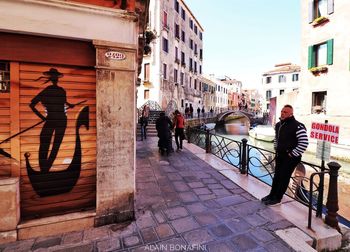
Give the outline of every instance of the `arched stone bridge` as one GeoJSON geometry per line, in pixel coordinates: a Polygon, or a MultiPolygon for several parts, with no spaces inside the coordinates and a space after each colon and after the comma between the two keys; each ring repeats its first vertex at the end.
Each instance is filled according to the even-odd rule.
{"type": "Polygon", "coordinates": [[[226,117],[230,115],[234,115],[243,116],[247,118],[251,122],[252,122],[254,118],[254,114],[245,111],[239,110],[230,110],[223,112],[217,115],[217,122],[224,122],[226,117]]]}

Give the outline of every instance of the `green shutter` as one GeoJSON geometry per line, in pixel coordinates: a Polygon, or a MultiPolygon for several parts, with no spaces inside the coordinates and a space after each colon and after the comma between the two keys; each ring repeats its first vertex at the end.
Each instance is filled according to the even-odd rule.
{"type": "Polygon", "coordinates": [[[315,66],[315,55],[314,46],[312,45],[308,47],[308,69],[309,69],[315,66]]]}
{"type": "Polygon", "coordinates": [[[332,65],[333,63],[333,47],[334,39],[331,39],[327,41],[327,63],[328,65],[332,65]]]}

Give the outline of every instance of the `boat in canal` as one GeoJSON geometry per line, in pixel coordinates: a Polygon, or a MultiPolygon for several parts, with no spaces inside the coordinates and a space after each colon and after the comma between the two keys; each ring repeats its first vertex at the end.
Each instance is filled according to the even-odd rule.
{"type": "Polygon", "coordinates": [[[249,130],[249,136],[258,140],[269,142],[273,142],[275,136],[275,132],[273,127],[269,125],[257,125],[257,126],[249,130]]]}

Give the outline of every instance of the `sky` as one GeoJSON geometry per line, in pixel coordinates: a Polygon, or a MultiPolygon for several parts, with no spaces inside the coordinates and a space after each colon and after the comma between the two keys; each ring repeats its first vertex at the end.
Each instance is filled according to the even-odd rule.
{"type": "Polygon", "coordinates": [[[185,2],[204,30],[203,35],[203,65],[202,67],[204,75],[215,74],[215,76],[227,76],[242,81],[243,87],[248,88],[261,88],[261,83],[262,73],[273,69],[276,64],[290,62],[296,64],[300,64],[300,35],[301,31],[300,0],[189,0],[184,0],[185,2]]]}

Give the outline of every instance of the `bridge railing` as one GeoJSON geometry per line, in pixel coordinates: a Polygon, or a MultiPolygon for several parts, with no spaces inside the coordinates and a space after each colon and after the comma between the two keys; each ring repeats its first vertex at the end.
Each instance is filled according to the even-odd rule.
{"type": "MultiPolygon", "coordinates": [[[[339,229],[337,217],[338,206],[337,183],[337,176],[340,165],[333,162],[329,163],[327,168],[307,162],[301,161],[297,166],[295,171],[290,181],[286,194],[302,204],[308,206],[309,210],[308,222],[308,226],[311,230],[311,223],[312,211],[315,211],[317,217],[322,217],[322,212],[327,211],[326,223],[335,228],[339,229]],[[323,207],[324,184],[328,185],[328,194],[326,208],[323,207]],[[327,183],[324,183],[324,174],[329,175],[327,183]]],[[[187,127],[187,136],[188,142],[196,145],[228,163],[240,171],[241,174],[252,176],[266,184],[271,186],[275,170],[275,152],[267,150],[247,144],[247,140],[243,138],[241,142],[219,135],[212,133],[208,130],[202,130],[198,128],[193,128],[187,127]]]]}

